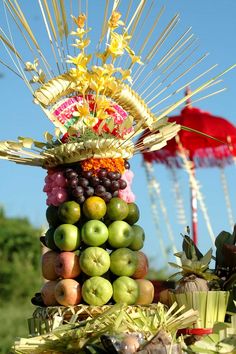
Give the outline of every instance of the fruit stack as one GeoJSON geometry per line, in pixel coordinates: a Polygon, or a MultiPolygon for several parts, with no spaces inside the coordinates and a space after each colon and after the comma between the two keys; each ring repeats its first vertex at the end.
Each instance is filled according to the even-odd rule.
{"type": "Polygon", "coordinates": [[[144,278],[147,274],[148,268],[148,261],[146,256],[141,250],[143,246],[145,237],[143,228],[137,224],[139,217],[139,210],[134,200],[130,185],[133,174],[127,161],[121,158],[113,159],[91,159],[83,160],[78,164],[49,170],[45,182],[44,191],[48,194],[46,216],[50,227],[41,241],[50,249],[42,257],[42,274],[47,281],[41,289],[41,297],[42,303],[37,303],[37,297],[33,302],[40,305],[49,306],[74,306],[80,304],[87,304],[93,306],[101,306],[114,303],[137,304],[151,304],[154,296],[154,289],[152,283],[144,278]]]}

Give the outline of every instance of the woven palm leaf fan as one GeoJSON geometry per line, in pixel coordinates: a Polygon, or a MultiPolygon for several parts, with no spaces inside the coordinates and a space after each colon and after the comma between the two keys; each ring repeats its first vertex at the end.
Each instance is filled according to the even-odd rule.
{"type": "Polygon", "coordinates": [[[133,4],[133,1],[59,1],[35,0],[34,5],[38,8],[41,24],[34,30],[32,18],[28,13],[26,3],[15,0],[1,0],[5,16],[1,20],[0,39],[9,59],[1,58],[1,63],[21,78],[32,93],[35,103],[39,105],[55,127],[55,136],[45,132],[45,142],[35,141],[31,138],[20,137],[17,141],[0,141],[0,158],[23,164],[48,168],[79,161],[91,157],[130,158],[134,153],[157,150],[164,146],[168,140],[174,137],[180,129],[180,125],[167,121],[166,116],[188,98],[217,84],[222,73],[212,78],[201,81],[215,66],[209,68],[196,77],[189,78],[189,73],[206,58],[206,54],[195,59],[195,40],[190,28],[177,36],[177,27],[179,20],[178,13],[163,28],[162,21],[165,7],[160,8],[154,2],[143,0],[133,4]],[[199,83],[187,97],[178,99],[178,94],[184,85],[199,83]],[[138,145],[133,142],[147,127],[153,132],[138,145]],[[18,48],[18,37],[23,41],[26,48],[18,48]],[[98,38],[91,43],[90,36],[98,38]],[[163,49],[168,41],[169,48],[163,49]]]}

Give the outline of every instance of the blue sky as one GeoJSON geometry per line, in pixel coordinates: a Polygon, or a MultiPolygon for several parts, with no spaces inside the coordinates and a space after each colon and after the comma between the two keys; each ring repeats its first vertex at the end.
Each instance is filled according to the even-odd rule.
{"type": "MultiPolygon", "coordinates": [[[[236,47],[235,43],[236,27],[236,0],[168,0],[165,18],[169,18],[178,11],[181,15],[180,30],[192,26],[194,32],[199,39],[201,53],[210,51],[210,55],[207,59],[209,66],[218,63],[220,72],[236,62],[236,47]]],[[[0,203],[4,205],[8,216],[27,216],[36,226],[45,225],[46,195],[42,192],[44,181],[45,171],[39,168],[21,166],[4,161],[0,161],[1,176],[0,191],[0,203]]],[[[18,135],[30,136],[40,139],[45,131],[53,128],[37,106],[33,105],[31,96],[20,79],[1,66],[0,71],[4,76],[0,80],[0,140],[17,138],[18,135]]],[[[163,258],[160,249],[159,239],[152,219],[150,203],[148,197],[147,184],[141,156],[135,156],[130,163],[135,174],[134,187],[137,202],[141,211],[140,225],[144,227],[146,234],[145,252],[149,255],[153,265],[160,268],[163,264],[163,258]]],[[[216,235],[223,229],[230,230],[220,179],[220,172],[216,169],[203,169],[197,171],[197,176],[202,187],[201,191],[204,196],[213,229],[216,235]]],[[[195,104],[197,106],[214,114],[226,118],[236,125],[236,69],[224,76],[224,85],[228,91],[195,104]]],[[[178,249],[181,243],[181,239],[179,235],[183,230],[183,226],[177,224],[175,202],[171,191],[172,187],[170,180],[169,172],[162,166],[155,166],[155,172],[161,187],[161,191],[178,249]]],[[[234,216],[236,215],[235,181],[236,177],[236,167],[232,166],[225,169],[228,183],[234,216]]],[[[187,221],[190,225],[188,180],[185,171],[179,171],[178,175],[187,216],[187,221]]],[[[211,244],[201,213],[199,213],[199,244],[203,251],[207,251],[211,244]]],[[[170,246],[165,225],[165,221],[160,212],[160,227],[166,247],[170,246]]],[[[35,9],[27,10],[38,31],[37,23],[38,16],[35,9]]],[[[96,21],[96,10],[91,15],[93,21],[96,21]]],[[[151,13],[150,21],[155,18],[155,13],[151,13]]],[[[3,50],[1,46],[0,57],[3,50]]],[[[177,109],[175,114],[181,110],[177,109]]]]}

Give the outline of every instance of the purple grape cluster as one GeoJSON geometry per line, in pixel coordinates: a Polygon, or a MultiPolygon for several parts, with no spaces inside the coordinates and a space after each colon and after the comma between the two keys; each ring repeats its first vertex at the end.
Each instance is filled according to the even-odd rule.
{"type": "MultiPolygon", "coordinates": [[[[121,178],[121,174],[118,172],[112,172],[102,167],[95,175],[92,171],[81,171],[74,169],[70,167],[65,170],[65,176],[68,182],[68,186],[70,195],[72,199],[76,201],[77,203],[82,204],[85,200],[87,198],[95,195],[101,197],[107,204],[111,199],[113,197],[118,197],[118,191],[127,188],[127,182],[121,178]]],[[[126,164],[126,168],[129,168],[128,161],[126,164]]]]}

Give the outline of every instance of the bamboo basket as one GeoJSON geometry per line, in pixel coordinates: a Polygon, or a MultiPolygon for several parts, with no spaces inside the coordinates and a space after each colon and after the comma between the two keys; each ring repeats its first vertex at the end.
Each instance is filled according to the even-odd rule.
{"type": "MultiPolygon", "coordinates": [[[[101,314],[105,311],[112,307],[113,305],[96,306],[92,306],[81,304],[80,305],[68,307],[60,306],[41,307],[37,307],[32,316],[28,321],[29,332],[31,336],[35,336],[45,334],[50,332],[57,327],[62,324],[66,323],[70,323],[80,322],[87,319],[92,318],[101,314]]],[[[137,305],[127,306],[126,312],[129,313],[133,312],[136,309],[144,308],[155,309],[157,304],[155,303],[148,305],[137,305]]]]}
{"type": "Polygon", "coordinates": [[[197,320],[191,328],[212,328],[216,322],[224,322],[226,313],[229,296],[229,292],[225,291],[200,291],[198,292],[190,292],[178,294],[170,291],[170,297],[171,303],[177,302],[179,308],[184,305],[186,310],[193,309],[198,311],[199,316],[197,320]]]}

